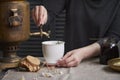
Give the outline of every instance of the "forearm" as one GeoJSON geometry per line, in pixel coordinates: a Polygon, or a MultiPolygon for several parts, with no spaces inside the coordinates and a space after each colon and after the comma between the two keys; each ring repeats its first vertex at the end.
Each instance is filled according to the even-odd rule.
{"type": "Polygon", "coordinates": [[[83,60],[84,59],[96,56],[99,54],[100,54],[101,50],[101,49],[100,45],[96,42],[92,44],[85,47],[83,47],[83,52],[79,55],[82,56],[83,60]]]}

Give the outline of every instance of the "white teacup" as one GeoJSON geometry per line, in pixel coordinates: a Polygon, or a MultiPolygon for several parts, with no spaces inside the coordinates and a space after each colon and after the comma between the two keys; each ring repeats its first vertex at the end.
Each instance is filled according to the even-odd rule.
{"type": "Polygon", "coordinates": [[[48,64],[52,65],[56,64],[57,61],[63,57],[64,53],[64,46],[65,42],[63,41],[46,41],[42,42],[42,49],[43,55],[45,59],[48,64]]]}

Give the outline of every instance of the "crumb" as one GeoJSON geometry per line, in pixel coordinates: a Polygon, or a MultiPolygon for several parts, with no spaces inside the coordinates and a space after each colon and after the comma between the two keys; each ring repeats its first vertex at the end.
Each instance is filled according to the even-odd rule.
{"type": "Polygon", "coordinates": [[[59,71],[59,74],[62,75],[64,73],[61,71],[59,71]]]}
{"type": "Polygon", "coordinates": [[[25,80],[25,77],[23,75],[22,78],[19,80],[25,80]]]}
{"type": "Polygon", "coordinates": [[[45,72],[47,73],[42,73],[42,76],[45,77],[50,78],[48,77],[53,77],[55,76],[50,73],[45,72]]]}

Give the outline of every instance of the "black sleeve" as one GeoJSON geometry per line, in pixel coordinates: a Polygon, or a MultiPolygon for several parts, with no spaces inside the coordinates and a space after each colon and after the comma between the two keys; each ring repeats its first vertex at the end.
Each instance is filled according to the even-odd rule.
{"type": "Polygon", "coordinates": [[[66,0],[43,0],[42,3],[43,6],[47,9],[48,13],[48,20],[47,24],[54,22],[54,20],[56,16],[57,15],[64,10],[65,6],[66,0]]]}
{"type": "Polygon", "coordinates": [[[107,41],[105,40],[110,39],[114,40],[114,42],[118,43],[116,42],[120,41],[120,5],[119,3],[119,7],[115,16],[111,23],[110,27],[109,27],[104,36],[104,38],[102,38],[98,41],[96,41],[100,44],[101,48],[104,46],[107,41]]]}

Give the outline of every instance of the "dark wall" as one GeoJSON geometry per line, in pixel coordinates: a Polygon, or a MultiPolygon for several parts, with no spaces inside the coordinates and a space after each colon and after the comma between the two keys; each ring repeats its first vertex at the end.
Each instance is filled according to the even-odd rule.
{"type": "MultiPolygon", "coordinates": [[[[65,21],[64,16],[65,18],[65,12],[62,13],[58,16],[57,17],[55,21],[56,22],[55,25],[45,26],[44,25],[44,30],[47,31],[50,29],[52,31],[51,36],[51,38],[50,39],[44,38],[46,37],[42,38],[39,36],[30,36],[29,40],[25,41],[21,43],[20,48],[17,53],[19,56],[33,55],[34,56],[42,56],[41,46],[41,42],[45,40],[63,40],[64,34],[64,29],[65,21]],[[51,27],[53,28],[48,28],[51,27]]],[[[28,0],[30,3],[30,7],[31,11],[32,9],[35,5],[40,5],[41,1],[40,3],[40,0],[28,0]]],[[[31,19],[30,22],[31,20],[30,28],[31,32],[36,32],[40,30],[36,27],[36,26],[33,20],[32,21],[32,17],[31,19]]]]}

